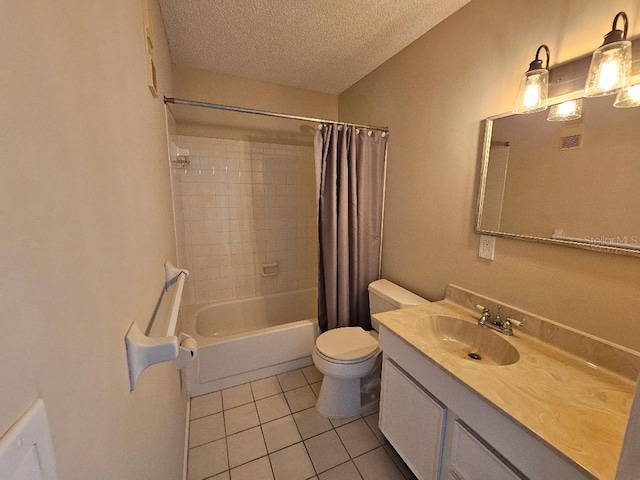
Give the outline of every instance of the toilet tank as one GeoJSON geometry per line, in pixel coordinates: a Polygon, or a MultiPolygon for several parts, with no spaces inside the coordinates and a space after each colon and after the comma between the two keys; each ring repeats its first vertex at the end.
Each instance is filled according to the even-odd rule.
{"type": "Polygon", "coordinates": [[[373,318],[373,314],[431,302],[385,279],[381,279],[373,282],[368,286],[371,318],[373,328],[378,332],[379,328],[378,322],[373,318]]]}

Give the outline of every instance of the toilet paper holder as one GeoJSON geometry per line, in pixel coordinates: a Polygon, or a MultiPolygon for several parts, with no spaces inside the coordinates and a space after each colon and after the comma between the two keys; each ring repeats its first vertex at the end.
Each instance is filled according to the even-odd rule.
{"type": "Polygon", "coordinates": [[[198,345],[195,339],[194,340],[191,336],[181,332],[179,336],[179,340],[178,353],[176,359],[176,368],[179,370],[183,368],[198,355],[198,345]]]}
{"type": "MultiPolygon", "coordinates": [[[[129,375],[130,391],[134,391],[137,385],[138,380],[143,371],[154,364],[176,359],[176,369],[181,369],[197,356],[197,341],[190,336],[181,332],[179,336],[173,335],[162,337],[151,337],[143,334],[135,320],[130,326],[125,336],[125,342],[129,375]]],[[[168,291],[174,284],[176,289],[169,320],[169,333],[174,331],[185,279],[188,274],[188,270],[174,268],[169,262],[165,262],[165,291],[168,291]]]]}

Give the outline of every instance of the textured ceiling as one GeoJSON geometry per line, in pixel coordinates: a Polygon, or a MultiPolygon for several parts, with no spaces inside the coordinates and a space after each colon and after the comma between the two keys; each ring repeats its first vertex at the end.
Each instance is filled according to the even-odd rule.
{"type": "Polygon", "coordinates": [[[197,68],[338,95],[468,2],[469,0],[184,0],[159,0],[174,64],[197,68]]]}

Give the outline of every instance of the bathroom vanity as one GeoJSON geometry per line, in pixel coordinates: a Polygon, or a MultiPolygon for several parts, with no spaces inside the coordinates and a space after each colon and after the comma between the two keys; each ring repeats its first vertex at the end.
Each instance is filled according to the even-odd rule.
{"type": "Polygon", "coordinates": [[[514,336],[508,336],[480,327],[474,308],[478,302],[496,312],[498,303],[450,284],[444,301],[375,315],[380,322],[380,346],[384,354],[380,414],[380,429],[419,479],[468,480],[512,480],[520,479],[543,480],[614,479],[635,390],[635,382],[640,366],[640,357],[637,353],[581,333],[537,316],[503,305],[502,314],[525,322],[519,327],[514,327],[514,336]]]}

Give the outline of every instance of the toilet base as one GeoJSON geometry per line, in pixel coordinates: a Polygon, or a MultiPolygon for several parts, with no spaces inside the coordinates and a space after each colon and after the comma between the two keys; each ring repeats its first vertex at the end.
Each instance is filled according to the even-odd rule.
{"type": "Polygon", "coordinates": [[[321,388],[316,405],[316,409],[321,416],[328,418],[345,418],[359,415],[372,413],[377,411],[379,402],[379,392],[372,392],[362,393],[361,378],[351,379],[342,379],[330,378],[325,376],[323,380],[321,388]]]}

